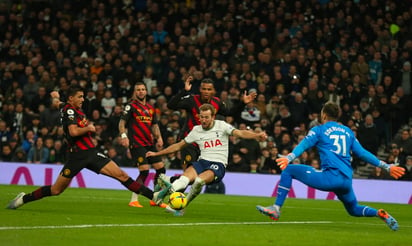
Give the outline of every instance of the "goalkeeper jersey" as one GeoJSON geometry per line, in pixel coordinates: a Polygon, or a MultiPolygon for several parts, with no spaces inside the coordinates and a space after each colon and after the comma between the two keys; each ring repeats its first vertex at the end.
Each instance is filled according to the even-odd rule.
{"type": "Polygon", "coordinates": [[[299,156],[306,150],[314,146],[316,146],[320,156],[321,165],[321,169],[325,170],[326,169],[341,173],[347,177],[352,178],[353,170],[351,166],[351,152],[358,156],[363,160],[375,166],[379,166],[380,160],[375,156],[361,146],[351,129],[334,121],[330,121],[326,123],[312,128],[307,135],[296,147],[292,152],[293,156],[299,156]]]}

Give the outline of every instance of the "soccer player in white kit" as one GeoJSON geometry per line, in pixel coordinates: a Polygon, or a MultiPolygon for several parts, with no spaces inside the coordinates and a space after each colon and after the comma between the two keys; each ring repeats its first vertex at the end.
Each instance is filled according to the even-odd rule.
{"type": "MultiPolygon", "coordinates": [[[[201,125],[197,125],[192,130],[184,139],[158,152],[147,152],[146,157],[158,156],[176,152],[188,145],[194,143],[198,144],[200,151],[199,159],[186,169],[179,179],[175,180],[172,185],[167,185],[167,188],[155,193],[154,198],[155,202],[161,202],[166,194],[186,188],[192,182],[192,186],[187,197],[188,204],[200,193],[204,185],[220,181],[223,179],[228,160],[229,146],[229,136],[231,135],[242,138],[249,139],[255,138],[259,141],[266,140],[267,136],[265,132],[256,133],[248,130],[240,130],[225,122],[220,120],[215,120],[216,113],[214,107],[210,104],[204,104],[199,107],[200,111],[199,118],[201,125]]],[[[166,210],[177,215],[183,215],[183,210],[176,211],[167,206],[166,210]]],[[[167,183],[169,178],[163,175],[159,177],[162,182],[167,183]]]]}

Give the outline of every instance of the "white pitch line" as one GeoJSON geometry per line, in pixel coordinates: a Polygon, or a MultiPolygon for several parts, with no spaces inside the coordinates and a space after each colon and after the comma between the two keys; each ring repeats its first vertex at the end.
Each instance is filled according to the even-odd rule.
{"type": "Polygon", "coordinates": [[[289,222],[210,222],[188,223],[182,223],[160,224],[95,224],[73,225],[47,226],[33,226],[11,227],[0,227],[0,231],[3,230],[25,230],[46,229],[81,229],[85,228],[118,227],[164,227],[175,226],[173,227],[180,226],[199,226],[222,225],[256,225],[279,224],[327,224],[334,223],[331,221],[291,221],[289,222]]]}

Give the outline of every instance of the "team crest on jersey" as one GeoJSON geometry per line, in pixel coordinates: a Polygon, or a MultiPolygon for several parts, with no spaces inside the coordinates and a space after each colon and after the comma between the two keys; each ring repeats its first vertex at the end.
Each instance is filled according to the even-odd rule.
{"type": "Polygon", "coordinates": [[[71,172],[70,169],[65,169],[63,172],[64,175],[66,176],[70,175],[71,172]]]}
{"type": "Polygon", "coordinates": [[[143,163],[144,159],[143,157],[138,157],[137,162],[139,163],[143,163]]]}
{"type": "Polygon", "coordinates": [[[131,108],[131,106],[130,105],[126,105],[125,110],[126,112],[130,110],[131,108]]]}
{"type": "Polygon", "coordinates": [[[70,109],[67,110],[68,117],[70,120],[74,120],[74,110],[70,109]]]}
{"type": "Polygon", "coordinates": [[[80,127],[84,127],[88,125],[88,122],[86,118],[82,118],[84,119],[78,119],[78,124],[80,127]]]}
{"type": "Polygon", "coordinates": [[[190,155],[186,155],[185,157],[185,161],[190,162],[192,158],[190,155]]]}

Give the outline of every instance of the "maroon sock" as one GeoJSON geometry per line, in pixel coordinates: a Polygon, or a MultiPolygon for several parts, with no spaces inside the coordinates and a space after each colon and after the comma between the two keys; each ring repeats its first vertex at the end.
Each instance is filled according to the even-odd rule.
{"type": "Polygon", "coordinates": [[[141,171],[140,170],[139,175],[136,179],[137,182],[141,184],[144,184],[149,174],[149,170],[143,170],[145,171],[141,171]]]}
{"type": "Polygon", "coordinates": [[[30,202],[41,199],[48,196],[51,196],[51,186],[44,186],[37,189],[31,193],[30,194],[26,194],[23,198],[23,202],[25,203],[30,202]]]}
{"type": "Polygon", "coordinates": [[[130,178],[126,181],[121,184],[131,191],[136,193],[137,194],[141,194],[151,200],[153,199],[153,191],[148,188],[142,184],[141,184],[136,181],[134,181],[130,178]]]}

